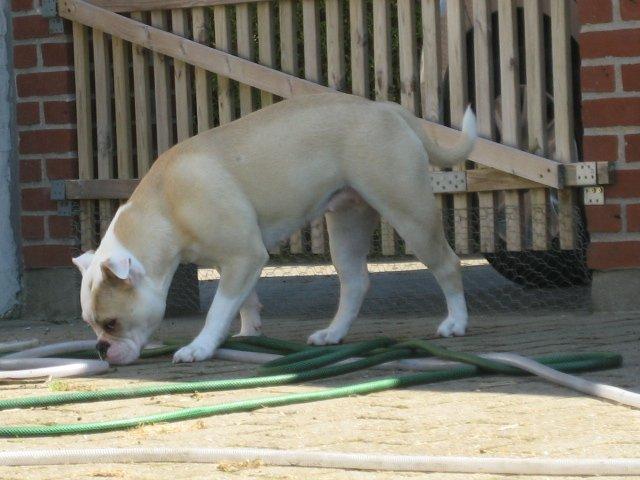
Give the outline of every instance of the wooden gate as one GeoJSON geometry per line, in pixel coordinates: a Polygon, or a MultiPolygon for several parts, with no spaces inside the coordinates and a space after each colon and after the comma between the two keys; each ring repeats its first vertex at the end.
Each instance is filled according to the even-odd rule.
{"type": "MultiPolygon", "coordinates": [[[[576,145],[580,142],[574,123],[574,94],[570,1],[448,0],[442,12],[438,0],[166,0],[58,0],[58,14],[73,22],[79,161],[79,179],[65,182],[62,198],[79,201],[82,248],[93,248],[110,221],[119,202],[127,198],[160,153],[198,132],[223,124],[284,98],[335,89],[378,100],[397,101],[423,119],[425,131],[444,146],[456,143],[464,108],[471,101],[476,109],[481,137],[466,165],[453,171],[432,171],[432,184],[451,230],[452,241],[458,253],[534,250],[547,250],[554,241],[564,249],[573,249],[576,242],[578,187],[590,187],[590,201],[598,202],[598,185],[611,182],[605,162],[579,162],[576,145]]],[[[324,254],[327,249],[322,219],[318,219],[305,232],[312,240],[307,248],[300,233],[293,235],[285,249],[292,254],[324,254]]],[[[386,255],[403,254],[392,228],[382,219],[380,253],[386,255]]]]}

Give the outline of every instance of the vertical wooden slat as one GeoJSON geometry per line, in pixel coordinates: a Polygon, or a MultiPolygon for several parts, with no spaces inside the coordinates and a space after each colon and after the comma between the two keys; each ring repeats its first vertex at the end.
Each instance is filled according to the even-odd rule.
{"type": "Polygon", "coordinates": [[[415,13],[415,0],[398,0],[397,6],[398,10],[399,61],[400,65],[400,71],[401,103],[404,107],[419,115],[419,96],[417,88],[417,57],[416,36],[415,13]]]}
{"type": "MultiPolygon", "coordinates": [[[[521,142],[520,133],[520,84],[518,66],[519,66],[517,32],[516,9],[515,3],[510,0],[498,0],[500,60],[501,110],[502,143],[518,148],[521,142]]],[[[520,251],[522,247],[522,230],[520,193],[516,190],[509,190],[504,192],[504,200],[506,235],[506,243],[508,251],[520,251]]]]}
{"type": "MultiPolygon", "coordinates": [[[[169,73],[169,66],[167,62],[167,57],[154,51],[153,56],[153,65],[155,89],[156,134],[157,140],[157,152],[158,156],[170,148],[173,144],[173,133],[171,99],[170,97],[171,93],[169,73]]],[[[151,11],[151,24],[155,27],[163,30],[167,29],[167,19],[165,11],[151,11]]]]}
{"type": "MultiPolygon", "coordinates": [[[[304,47],[304,60],[305,78],[308,80],[321,83],[322,79],[321,69],[320,42],[319,12],[318,5],[316,0],[303,0],[303,25],[304,47]]],[[[311,251],[315,254],[323,254],[325,251],[324,218],[321,218],[312,220],[310,225],[311,233],[311,251]]]]}
{"type": "MultiPolygon", "coordinates": [[[[177,135],[177,141],[180,142],[189,138],[193,135],[193,119],[191,89],[191,79],[190,75],[191,67],[181,61],[174,59],[174,78],[175,104],[177,135]]],[[[188,28],[187,24],[186,11],[183,9],[171,9],[172,27],[173,33],[186,38],[188,28]]]]}
{"type": "MultiPolygon", "coordinates": [[[[253,26],[250,16],[249,4],[245,3],[236,5],[236,28],[238,55],[243,58],[253,61],[255,55],[254,51],[253,30],[253,26]]],[[[239,83],[239,92],[240,115],[243,116],[254,111],[254,105],[253,101],[252,88],[248,85],[239,83]]]]}
{"type": "MultiPolygon", "coordinates": [[[[89,49],[89,43],[87,28],[77,22],[73,22],[74,62],[76,103],[77,132],[79,179],[94,179],[92,123],[93,121],[91,99],[91,87],[89,49]]],[[[82,251],[86,251],[95,248],[93,221],[95,214],[92,201],[81,201],[80,206],[80,238],[82,251]]]]}
{"type": "Polygon", "coordinates": [[[131,179],[134,175],[134,170],[132,146],[131,101],[130,93],[129,68],[129,48],[122,39],[112,36],[113,73],[114,83],[115,115],[118,120],[115,122],[116,132],[116,151],[118,171],[118,178],[125,179],[131,179]]]}
{"type": "MultiPolygon", "coordinates": [[[[103,31],[93,29],[94,68],[96,112],[98,179],[112,179],[114,171],[113,158],[113,140],[112,130],[113,126],[112,115],[112,89],[111,74],[107,44],[107,38],[103,31]]],[[[100,218],[100,236],[104,236],[113,215],[113,207],[110,200],[99,200],[100,218]]]]}
{"type": "MultiPolygon", "coordinates": [[[[213,125],[212,93],[209,73],[205,70],[196,66],[194,69],[194,80],[196,104],[197,130],[199,133],[210,129],[213,125]]],[[[194,41],[203,44],[208,44],[207,24],[210,22],[209,10],[202,7],[197,7],[192,9],[192,33],[194,41]]]]}
{"type": "MultiPolygon", "coordinates": [[[[450,0],[447,5],[448,60],[449,68],[450,116],[452,126],[460,128],[467,102],[467,72],[466,41],[464,25],[464,4],[462,0],[450,0]]],[[[453,194],[454,216],[455,248],[458,253],[469,253],[470,249],[469,220],[469,198],[467,194],[453,194]]],[[[453,170],[464,170],[465,166],[458,166],[453,170]]]]}
{"type": "MultiPolygon", "coordinates": [[[[544,45],[542,15],[542,0],[530,0],[524,3],[525,46],[526,70],[526,95],[528,138],[528,143],[527,147],[530,152],[543,156],[547,156],[546,113],[546,93],[544,59],[544,45]]],[[[531,213],[532,245],[533,250],[546,250],[549,244],[547,222],[547,189],[533,189],[529,192],[531,213]]]]}
{"type": "Polygon", "coordinates": [[[349,0],[350,29],[351,74],[352,82],[352,94],[368,98],[369,96],[369,68],[368,45],[368,37],[365,10],[365,0],[349,0]]]}
{"type": "MultiPolygon", "coordinates": [[[[149,65],[147,53],[142,47],[132,44],[133,84],[134,82],[134,103],[136,131],[136,148],[138,171],[138,176],[141,178],[149,169],[153,161],[153,140],[152,138],[151,99],[149,65]]],[[[132,19],[139,21],[144,21],[144,15],[140,12],[133,12],[131,15],[132,19]]]]}
{"type": "MultiPolygon", "coordinates": [[[[495,134],[493,117],[494,113],[494,91],[492,39],[491,12],[487,0],[473,0],[474,49],[475,93],[475,101],[478,131],[479,135],[484,138],[493,139],[495,134]]],[[[495,252],[495,200],[493,192],[484,192],[478,194],[480,246],[480,252],[495,252]]],[[[482,168],[478,164],[477,168],[482,168]]]]}
{"type": "MultiPolygon", "coordinates": [[[[570,4],[566,2],[551,2],[552,59],[553,70],[555,159],[562,162],[570,162],[574,160],[573,103],[571,57],[570,16],[570,4]]],[[[558,190],[559,212],[560,245],[562,249],[573,249],[575,245],[574,218],[575,191],[571,189],[558,190]]]]}
{"type": "Polygon", "coordinates": [[[421,92],[422,114],[423,118],[436,122],[441,122],[441,97],[440,78],[441,66],[440,55],[440,29],[439,0],[421,0],[421,8],[423,41],[421,53],[420,69],[421,92]]]}
{"type": "MultiPolygon", "coordinates": [[[[389,89],[391,73],[391,39],[390,8],[388,0],[378,0],[373,3],[373,35],[374,57],[375,85],[375,96],[376,100],[389,100],[389,89]]],[[[383,255],[395,255],[395,237],[393,228],[385,219],[381,219],[381,250],[383,255]]]]}
{"type": "MultiPolygon", "coordinates": [[[[286,73],[296,75],[298,70],[297,39],[297,35],[294,6],[293,0],[281,0],[279,3],[279,18],[281,62],[281,70],[286,73]]],[[[296,231],[291,236],[289,240],[289,246],[292,254],[298,254],[303,252],[302,231],[296,231]]]]}
{"type": "MultiPolygon", "coordinates": [[[[257,4],[258,30],[258,49],[259,63],[268,67],[274,67],[275,59],[273,9],[271,1],[264,1],[257,4]]],[[[273,95],[265,91],[261,91],[261,105],[263,108],[273,103],[273,95]]]]}
{"type": "Polygon", "coordinates": [[[345,69],[344,39],[342,5],[342,0],[325,0],[326,18],[327,60],[327,81],[329,86],[340,91],[344,90],[346,78],[345,69]]]}
{"type": "Polygon", "coordinates": [[[303,25],[304,47],[304,67],[305,79],[318,83],[322,83],[320,45],[320,37],[319,14],[318,4],[316,0],[303,0],[303,25]]]}
{"type": "MultiPolygon", "coordinates": [[[[227,7],[223,5],[214,6],[214,40],[216,49],[228,52],[231,47],[231,39],[230,20],[228,16],[227,7]]],[[[233,119],[233,110],[231,88],[231,82],[229,78],[218,75],[217,80],[218,103],[219,109],[219,119],[221,125],[231,122],[233,119]]]]}

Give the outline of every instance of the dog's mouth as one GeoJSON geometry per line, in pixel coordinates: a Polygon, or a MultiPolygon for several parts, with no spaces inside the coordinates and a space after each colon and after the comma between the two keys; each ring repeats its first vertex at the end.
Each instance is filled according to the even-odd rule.
{"type": "Polygon", "coordinates": [[[138,345],[134,340],[128,339],[120,339],[113,341],[109,341],[110,345],[106,352],[104,359],[111,364],[118,365],[124,365],[132,363],[140,357],[142,346],[138,345]]]}

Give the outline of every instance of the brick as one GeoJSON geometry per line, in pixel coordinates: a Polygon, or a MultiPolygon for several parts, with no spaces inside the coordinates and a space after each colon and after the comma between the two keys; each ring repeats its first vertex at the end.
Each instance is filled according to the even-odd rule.
{"type": "Polygon", "coordinates": [[[72,217],[68,217],[56,216],[53,215],[48,217],[49,233],[50,237],[56,239],[66,239],[75,237],[74,222],[72,217]]]}
{"type": "Polygon", "coordinates": [[[19,171],[20,182],[38,182],[42,180],[42,169],[40,160],[20,160],[19,171]]]}
{"type": "Polygon", "coordinates": [[[626,209],[627,223],[627,230],[630,232],[640,232],[640,204],[633,204],[631,205],[627,205],[626,209]]]}
{"type": "Polygon", "coordinates": [[[47,178],[51,180],[70,179],[78,178],[78,160],[75,158],[62,158],[58,159],[46,159],[46,168],[47,178]]]}
{"type": "Polygon", "coordinates": [[[44,217],[40,216],[21,216],[21,228],[22,238],[26,240],[40,240],[44,239],[44,217]]]}
{"type": "Polygon", "coordinates": [[[580,34],[579,39],[581,58],[585,59],[605,57],[609,56],[620,57],[640,56],[640,27],[633,29],[627,29],[607,31],[584,32],[580,34]]]}
{"type": "Polygon", "coordinates": [[[57,124],[76,123],[76,118],[75,101],[53,101],[44,103],[44,110],[45,122],[48,124],[57,124]]]}
{"type": "Polygon", "coordinates": [[[22,209],[25,211],[53,211],[57,210],[57,203],[50,199],[50,188],[46,187],[40,187],[36,188],[23,188],[21,192],[22,202],[22,209]]]}
{"type": "Polygon", "coordinates": [[[18,97],[40,96],[44,96],[64,94],[71,94],[75,92],[73,72],[69,71],[61,72],[49,72],[31,73],[19,74],[16,78],[18,97]]]}
{"type": "Polygon", "coordinates": [[[640,162],[640,134],[633,134],[631,135],[627,135],[624,137],[625,145],[625,162],[640,162]]]}
{"type": "Polygon", "coordinates": [[[590,233],[613,233],[620,232],[622,227],[621,214],[620,205],[601,205],[597,206],[586,206],[585,208],[587,220],[587,226],[590,233]]]}
{"type": "Polygon", "coordinates": [[[617,170],[615,173],[615,182],[611,185],[605,185],[605,198],[627,198],[640,197],[640,169],[636,170],[617,170]]]}
{"type": "Polygon", "coordinates": [[[577,4],[579,20],[581,24],[593,24],[610,22],[612,20],[613,16],[611,0],[578,0],[577,4]]]}
{"type": "Polygon", "coordinates": [[[49,20],[39,15],[29,15],[31,16],[13,17],[13,33],[16,40],[30,39],[47,37],[50,35],[49,28],[49,20]]]}
{"type": "Polygon", "coordinates": [[[627,268],[635,268],[640,267],[640,241],[627,241],[625,242],[592,242],[589,246],[587,252],[587,263],[590,268],[598,270],[620,269],[627,268]]]}
{"type": "Polygon", "coordinates": [[[72,43],[51,43],[47,44],[43,44],[41,48],[43,59],[43,64],[46,66],[66,66],[73,65],[73,47],[72,43]]]}
{"type": "Polygon", "coordinates": [[[620,0],[620,8],[621,18],[626,21],[631,20],[640,20],[640,2],[637,0],[620,0]]]}
{"type": "Polygon", "coordinates": [[[583,137],[583,153],[584,161],[603,161],[612,162],[618,160],[618,140],[616,136],[602,135],[597,136],[587,136],[583,137]]]}
{"type": "Polygon", "coordinates": [[[606,65],[604,66],[587,66],[581,68],[581,86],[583,92],[611,92],[615,90],[615,71],[613,65],[606,65]]]}
{"type": "Polygon", "coordinates": [[[621,69],[623,89],[626,91],[640,91],[640,64],[630,64],[628,65],[622,65],[621,69]]]}
{"type": "Polygon", "coordinates": [[[37,65],[37,51],[35,45],[15,45],[13,53],[14,67],[17,69],[29,68],[33,67],[37,65]]]}
{"type": "Polygon", "coordinates": [[[18,125],[23,126],[38,124],[40,122],[39,111],[39,104],[36,102],[26,102],[24,103],[18,103],[16,106],[16,117],[18,125]]]}
{"type": "Polygon", "coordinates": [[[54,267],[71,266],[71,259],[76,252],[77,248],[71,245],[33,245],[29,246],[23,246],[22,250],[25,268],[35,268],[54,267]]]}
{"type": "Polygon", "coordinates": [[[592,127],[635,126],[640,124],[640,97],[634,97],[632,98],[619,98],[584,100],[582,104],[582,112],[583,126],[587,128],[592,127]]]}
{"type": "Polygon", "coordinates": [[[12,6],[11,4],[12,11],[17,12],[24,11],[28,11],[33,9],[33,0],[12,0],[12,6]]]}
{"type": "Polygon", "coordinates": [[[77,150],[76,131],[72,129],[56,130],[24,131],[19,134],[20,141],[19,146],[20,153],[25,154],[56,153],[73,151],[77,150]]]}

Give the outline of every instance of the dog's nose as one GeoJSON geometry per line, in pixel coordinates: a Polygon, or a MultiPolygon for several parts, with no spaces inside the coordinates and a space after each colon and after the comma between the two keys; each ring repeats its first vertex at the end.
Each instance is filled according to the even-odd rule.
{"type": "Polygon", "coordinates": [[[101,341],[98,341],[95,348],[96,348],[101,359],[105,358],[110,345],[108,342],[100,340],[101,341]]]}

